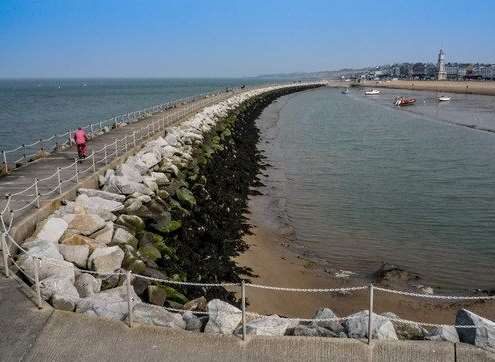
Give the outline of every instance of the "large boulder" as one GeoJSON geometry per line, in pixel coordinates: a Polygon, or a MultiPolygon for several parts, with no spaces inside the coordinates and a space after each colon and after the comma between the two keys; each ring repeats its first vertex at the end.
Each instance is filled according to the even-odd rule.
{"type": "Polygon", "coordinates": [[[119,201],[109,200],[98,196],[90,197],[85,194],[80,194],[76,199],[76,205],[79,205],[84,208],[90,213],[104,216],[110,212],[116,212],[122,210],[124,207],[123,203],[119,201]]]}
{"type": "Polygon", "coordinates": [[[118,168],[116,172],[116,176],[122,176],[127,178],[128,180],[139,183],[143,181],[142,180],[141,172],[135,168],[133,164],[131,162],[127,162],[122,164],[118,167],[118,168]]]}
{"type": "MultiPolygon", "coordinates": [[[[79,295],[73,283],[75,279],[71,279],[70,276],[64,276],[54,275],[56,276],[51,276],[40,281],[40,291],[41,297],[45,300],[49,300],[54,294],[71,296],[79,299],[79,295]]],[[[35,288],[34,284],[32,288],[35,288]]]]}
{"type": "Polygon", "coordinates": [[[476,328],[456,328],[461,342],[467,343],[495,352],[495,322],[482,317],[466,309],[462,309],[457,312],[455,325],[462,326],[473,326],[476,328]]]}
{"type": "Polygon", "coordinates": [[[207,305],[207,301],[205,297],[201,295],[201,297],[191,300],[188,302],[184,304],[184,309],[192,311],[202,311],[202,312],[206,311],[207,305]]]}
{"type": "MultiPolygon", "coordinates": [[[[368,337],[368,328],[369,312],[365,310],[349,316],[349,319],[346,319],[344,323],[344,327],[347,334],[350,338],[364,338],[368,337]]],[[[394,340],[398,340],[398,338],[393,325],[391,321],[387,318],[374,313],[372,315],[372,338],[380,340],[385,339],[394,340]]]]}
{"type": "Polygon", "coordinates": [[[143,154],[140,158],[140,160],[150,169],[154,166],[158,164],[160,161],[154,153],[151,152],[143,154]]]}
{"type": "Polygon", "coordinates": [[[117,246],[111,246],[113,247],[98,248],[93,251],[88,260],[88,267],[93,270],[99,273],[110,273],[120,268],[122,264],[124,257],[124,252],[117,246]]]}
{"type": "Polygon", "coordinates": [[[421,340],[425,339],[425,338],[428,333],[428,331],[416,323],[407,323],[394,320],[399,318],[395,313],[387,312],[382,314],[383,317],[389,318],[394,326],[397,335],[399,339],[404,340],[421,340]]]}
{"type": "Polygon", "coordinates": [[[339,333],[344,331],[344,328],[341,323],[337,320],[329,320],[332,319],[337,319],[337,317],[331,309],[327,308],[319,308],[316,312],[312,318],[317,320],[312,322],[311,321],[311,325],[315,325],[320,327],[325,328],[335,333],[339,333]]]}
{"type": "Polygon", "coordinates": [[[80,297],[83,298],[89,297],[95,294],[100,292],[102,283],[102,281],[87,273],[82,273],[76,277],[75,283],[74,285],[78,292],[80,297]]]}
{"type": "MultiPolygon", "coordinates": [[[[76,308],[76,312],[117,320],[124,320],[128,314],[127,287],[125,286],[109,289],[86,298],[81,298],[78,302],[76,308]]],[[[133,288],[131,286],[131,308],[142,301],[140,299],[135,293],[133,288]]]]}
{"type": "Polygon", "coordinates": [[[207,305],[207,310],[209,315],[209,319],[207,324],[205,328],[205,333],[220,334],[232,334],[240,322],[242,318],[242,312],[237,308],[229,304],[218,299],[215,299],[210,301],[207,305]]]}
{"type": "Polygon", "coordinates": [[[97,248],[106,247],[106,244],[103,243],[91,238],[80,235],[74,234],[70,234],[61,241],[60,245],[79,246],[87,246],[91,252],[97,248]]]}
{"type": "Polygon", "coordinates": [[[106,226],[105,220],[99,216],[94,214],[81,213],[79,214],[70,214],[63,217],[69,223],[68,232],[73,234],[77,234],[85,236],[88,236],[102,229],[106,226]]]}
{"type": "Polygon", "coordinates": [[[112,222],[107,222],[105,227],[102,229],[91,235],[91,238],[95,240],[98,244],[103,244],[107,245],[111,243],[112,241],[113,236],[114,232],[114,223],[112,222]]]}
{"type": "Polygon", "coordinates": [[[435,341],[445,341],[453,343],[458,343],[459,341],[459,337],[456,328],[453,326],[442,326],[440,327],[436,327],[431,330],[425,338],[426,340],[435,341]]]}
{"type": "Polygon", "coordinates": [[[166,300],[167,296],[166,290],[163,288],[159,286],[155,285],[149,285],[147,289],[148,299],[151,304],[157,305],[159,306],[163,306],[166,300]]]}
{"type": "Polygon", "coordinates": [[[133,309],[133,313],[134,321],[138,323],[153,325],[164,327],[184,329],[186,328],[186,322],[182,318],[181,314],[177,313],[173,313],[168,311],[162,307],[144,303],[140,303],[135,305],[133,309]]]}
{"type": "Polygon", "coordinates": [[[63,256],[65,260],[70,262],[81,268],[86,268],[88,258],[90,251],[89,247],[86,245],[69,245],[59,244],[59,251],[63,256]]]}
{"type": "Polygon", "coordinates": [[[70,312],[74,311],[77,304],[80,298],[73,295],[67,294],[54,294],[51,298],[50,302],[52,306],[56,309],[66,311],[70,311],[70,312]]]}
{"type": "Polygon", "coordinates": [[[170,181],[169,181],[167,177],[164,173],[156,172],[151,172],[151,176],[153,177],[155,181],[158,186],[163,186],[168,185],[170,181]]]}
{"type": "Polygon", "coordinates": [[[284,318],[281,318],[277,315],[270,315],[272,316],[263,317],[259,319],[255,319],[250,321],[246,324],[246,334],[249,335],[278,336],[283,336],[290,325],[290,321],[284,318]]]}
{"type": "Polygon", "coordinates": [[[50,241],[50,242],[57,244],[62,236],[68,228],[68,223],[64,219],[55,217],[47,220],[44,224],[36,234],[34,239],[50,241]]]}
{"type": "Polygon", "coordinates": [[[143,220],[138,216],[134,215],[131,215],[121,214],[117,220],[117,224],[124,226],[130,230],[137,232],[141,231],[145,229],[145,224],[143,220]]]}
{"type": "Polygon", "coordinates": [[[200,332],[202,328],[203,324],[202,320],[191,312],[192,311],[187,311],[183,313],[182,317],[186,325],[185,329],[189,331],[191,331],[200,332]]]}
{"type": "Polygon", "coordinates": [[[286,335],[295,336],[318,337],[327,337],[342,338],[346,338],[345,332],[336,333],[328,329],[321,327],[317,325],[313,324],[314,325],[298,325],[294,327],[291,327],[286,330],[286,335]]]}
{"type": "Polygon", "coordinates": [[[93,189],[80,188],[78,191],[79,194],[84,194],[91,198],[92,197],[99,197],[107,200],[119,202],[121,203],[125,201],[126,198],[125,195],[107,192],[99,190],[93,189]]]}
{"type": "Polygon", "coordinates": [[[120,193],[126,195],[130,195],[134,193],[140,193],[146,195],[152,196],[154,194],[153,191],[141,183],[137,182],[131,180],[125,176],[113,176],[109,181],[104,187],[104,191],[120,193]]]}
{"type": "Polygon", "coordinates": [[[116,227],[115,230],[111,243],[111,245],[129,245],[133,247],[133,248],[137,248],[138,242],[134,235],[129,232],[125,229],[121,227],[116,227]]]}

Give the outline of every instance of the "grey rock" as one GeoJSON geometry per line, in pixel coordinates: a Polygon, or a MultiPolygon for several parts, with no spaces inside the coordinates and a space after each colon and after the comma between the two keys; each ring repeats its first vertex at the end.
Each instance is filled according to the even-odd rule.
{"type": "Polygon", "coordinates": [[[143,205],[141,201],[139,199],[131,198],[125,202],[125,210],[127,213],[131,213],[135,212],[140,209],[143,205]]]}
{"type": "Polygon", "coordinates": [[[426,340],[435,341],[445,341],[453,343],[458,343],[459,341],[459,337],[456,328],[452,326],[443,326],[441,327],[436,327],[426,336],[425,337],[426,340]]]}
{"type": "Polygon", "coordinates": [[[102,229],[107,225],[104,219],[97,215],[81,213],[82,214],[70,214],[63,217],[69,224],[68,232],[85,236],[88,236],[102,229]]]}
{"type": "Polygon", "coordinates": [[[210,301],[207,305],[207,310],[209,315],[209,319],[207,324],[205,328],[205,333],[220,334],[232,334],[240,322],[242,318],[242,312],[237,308],[229,304],[218,299],[215,299],[210,301]]]}
{"type": "MultiPolygon", "coordinates": [[[[40,281],[40,291],[41,297],[45,300],[50,300],[52,296],[56,294],[61,295],[71,296],[75,298],[79,298],[79,295],[73,283],[74,279],[69,276],[59,276],[51,276],[40,281]]],[[[35,289],[35,285],[33,285],[33,289],[35,289]]]]}
{"type": "Polygon", "coordinates": [[[56,245],[60,239],[67,229],[68,225],[64,219],[60,218],[49,218],[46,222],[36,234],[34,239],[50,241],[56,245]]]}
{"type": "Polygon", "coordinates": [[[113,247],[96,248],[90,256],[88,260],[88,267],[100,273],[109,273],[114,271],[120,268],[122,264],[124,257],[124,252],[117,246],[111,246],[113,247]]]}
{"type": "Polygon", "coordinates": [[[157,306],[143,303],[136,304],[133,309],[133,313],[134,321],[138,323],[153,325],[164,327],[184,329],[186,328],[186,322],[182,318],[182,316],[178,313],[173,313],[168,311],[162,307],[157,306]]]}
{"type": "Polygon", "coordinates": [[[63,256],[65,260],[70,262],[81,268],[86,268],[88,258],[90,251],[89,247],[86,245],[69,245],[59,244],[59,251],[63,256]]]}
{"type": "MultiPolygon", "coordinates": [[[[78,302],[76,308],[76,312],[117,320],[123,320],[127,317],[128,313],[127,288],[124,286],[106,290],[86,298],[81,298],[78,302]]],[[[131,308],[142,301],[140,299],[135,293],[131,286],[131,308]]]]}
{"type": "Polygon", "coordinates": [[[466,309],[462,309],[457,312],[455,325],[473,325],[477,328],[457,328],[457,332],[459,336],[460,341],[464,343],[468,343],[495,353],[495,322],[482,317],[466,309]]]}
{"type": "Polygon", "coordinates": [[[109,220],[104,228],[91,235],[90,237],[96,241],[97,243],[107,245],[111,243],[113,238],[114,230],[114,223],[110,221],[109,220]]]}
{"type": "Polygon", "coordinates": [[[100,292],[102,283],[102,281],[87,273],[82,273],[76,277],[75,284],[74,284],[77,290],[80,297],[83,298],[89,297],[95,294],[100,292]]]}
{"type": "Polygon", "coordinates": [[[137,170],[130,162],[126,162],[126,163],[121,164],[118,168],[116,172],[116,176],[122,176],[126,178],[131,181],[139,183],[142,182],[142,177],[140,171],[137,170]]]}
{"type": "Polygon", "coordinates": [[[189,301],[184,305],[184,309],[194,311],[206,311],[207,306],[207,302],[206,297],[202,296],[200,297],[189,301]]]}
{"type": "Polygon", "coordinates": [[[135,248],[137,248],[138,242],[134,235],[129,232],[123,228],[118,226],[115,230],[112,240],[111,245],[130,245],[134,247],[135,248]]]}
{"type": "MultiPolygon", "coordinates": [[[[339,321],[315,321],[311,324],[324,328],[325,328],[336,333],[344,332],[344,328],[339,321]]],[[[314,314],[313,319],[333,319],[338,317],[335,314],[331,309],[327,308],[321,308],[314,314]]]]}
{"type": "Polygon", "coordinates": [[[154,166],[158,164],[160,160],[158,159],[154,153],[149,152],[144,154],[140,157],[140,160],[150,169],[154,166]]]}
{"type": "Polygon", "coordinates": [[[125,201],[126,197],[123,195],[112,193],[94,189],[81,188],[78,190],[79,194],[84,194],[88,196],[89,197],[99,197],[107,200],[119,202],[121,203],[125,201]]]}
{"type": "MultiPolygon", "coordinates": [[[[86,194],[80,194],[76,199],[75,203],[88,211],[88,213],[95,214],[102,216],[106,216],[107,214],[119,211],[123,209],[124,207],[123,203],[119,201],[109,200],[98,196],[90,197],[86,194]]],[[[109,193],[104,192],[108,195],[109,193]]]]}
{"type": "Polygon", "coordinates": [[[288,328],[285,335],[297,336],[320,337],[339,337],[339,335],[325,328],[314,325],[298,325],[292,328],[288,328]]]}
{"type": "Polygon", "coordinates": [[[151,176],[153,177],[155,181],[158,186],[163,186],[168,185],[170,181],[169,181],[167,177],[164,173],[156,172],[151,172],[151,176]]]}
{"type": "Polygon", "coordinates": [[[251,335],[276,336],[283,336],[290,324],[288,320],[280,317],[276,315],[264,317],[249,321],[246,325],[246,334],[251,335]]]}
{"type": "MultiPolygon", "coordinates": [[[[350,338],[364,338],[368,337],[368,324],[369,314],[367,310],[365,310],[351,315],[349,319],[345,320],[344,327],[347,334],[350,338]]],[[[398,340],[398,338],[392,323],[388,318],[373,313],[372,318],[373,318],[372,331],[372,338],[380,340],[385,339],[394,340],[398,340]]]]}
{"type": "Polygon", "coordinates": [[[50,302],[53,307],[54,308],[60,310],[73,312],[80,298],[72,295],[66,294],[54,294],[51,298],[50,302]]]}
{"type": "Polygon", "coordinates": [[[203,324],[202,320],[191,312],[192,311],[188,311],[183,313],[182,317],[186,324],[185,329],[189,331],[193,331],[200,332],[202,328],[203,324]]]}

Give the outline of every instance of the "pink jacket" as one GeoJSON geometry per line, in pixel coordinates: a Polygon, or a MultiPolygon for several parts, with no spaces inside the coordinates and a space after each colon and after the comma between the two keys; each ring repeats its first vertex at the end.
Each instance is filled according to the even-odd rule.
{"type": "Polygon", "coordinates": [[[85,131],[82,128],[81,130],[77,130],[74,135],[74,139],[77,145],[78,144],[85,144],[87,140],[87,136],[85,131]]]}

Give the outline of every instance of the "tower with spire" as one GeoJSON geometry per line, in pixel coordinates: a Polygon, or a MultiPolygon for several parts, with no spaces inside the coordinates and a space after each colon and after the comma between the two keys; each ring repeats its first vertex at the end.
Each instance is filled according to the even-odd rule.
{"type": "Polygon", "coordinates": [[[440,49],[438,56],[437,69],[437,80],[446,80],[447,78],[447,76],[445,68],[445,54],[443,50],[444,49],[440,49]]]}

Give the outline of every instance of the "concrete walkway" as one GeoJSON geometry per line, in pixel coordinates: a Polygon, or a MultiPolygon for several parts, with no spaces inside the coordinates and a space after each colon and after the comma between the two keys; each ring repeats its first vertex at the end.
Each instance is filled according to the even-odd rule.
{"type": "Polygon", "coordinates": [[[347,339],[295,337],[253,337],[244,343],[240,338],[232,336],[208,335],[172,329],[147,326],[136,326],[131,329],[123,322],[94,318],[75,313],[52,310],[48,305],[39,311],[31,300],[31,290],[12,279],[0,279],[0,361],[164,361],[343,361],[347,362],[370,361],[407,361],[442,362],[446,361],[469,362],[495,362],[495,356],[469,345],[419,341],[383,342],[375,341],[370,348],[365,341],[347,339]]]}

